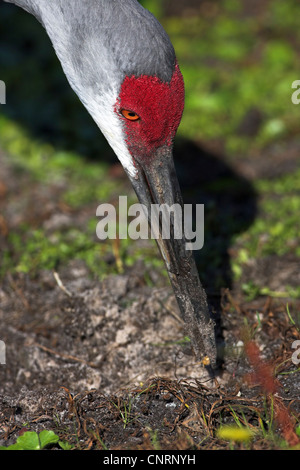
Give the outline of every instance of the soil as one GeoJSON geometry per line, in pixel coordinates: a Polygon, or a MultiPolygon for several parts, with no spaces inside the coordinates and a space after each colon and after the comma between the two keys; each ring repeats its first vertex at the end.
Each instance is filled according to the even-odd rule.
{"type": "MultiPolygon", "coordinates": [[[[11,445],[23,431],[53,430],[77,449],[227,449],[230,445],[215,436],[220,424],[235,423],[235,413],[254,427],[268,428],[266,405],[286,411],[284,424],[277,413],[276,433],[295,445],[295,435],[287,433],[300,417],[299,387],[300,379],[298,367],[292,360],[293,342],[299,339],[299,331],[289,318],[286,307],[288,302],[292,316],[300,312],[300,300],[260,296],[250,302],[245,299],[240,285],[255,280],[256,285],[280,291],[283,285],[299,286],[299,260],[286,256],[272,256],[249,263],[238,283],[233,280],[228,267],[231,234],[222,233],[222,278],[228,280],[226,287],[215,289],[220,272],[214,268],[207,253],[219,235],[217,230],[200,255],[205,259],[206,269],[202,274],[216,328],[219,356],[218,368],[213,372],[195,361],[169,283],[141,260],[122,274],[107,277],[102,281],[92,278],[85,262],[74,260],[54,271],[41,271],[34,277],[21,273],[7,274],[0,282],[1,339],[6,345],[6,364],[0,364],[0,445],[11,445]],[[250,332],[259,350],[260,360],[256,362],[244,346],[248,344],[250,332]],[[150,277],[156,287],[149,287],[146,279],[150,277]],[[269,366],[262,370],[259,366],[265,363],[269,366]],[[273,374],[279,380],[273,383],[273,374]]],[[[208,149],[189,142],[179,142],[176,158],[183,190],[192,184],[199,185],[199,175],[206,180],[227,172],[239,187],[217,201],[220,212],[228,211],[238,218],[243,214],[240,232],[255,219],[256,199],[251,183],[256,177],[272,178],[291,171],[299,165],[299,144],[293,142],[267,150],[263,156],[257,155],[235,161],[234,168],[224,156],[220,158],[221,148],[208,149]],[[183,165],[193,158],[193,165],[183,165]]],[[[24,221],[43,226],[50,237],[53,230],[74,225],[85,231],[86,223],[95,212],[93,206],[71,211],[60,202],[60,194],[64,188],[53,185],[32,184],[30,176],[11,165],[8,155],[0,151],[0,249],[6,248],[8,234],[24,221]]],[[[261,434],[251,444],[253,449],[268,449],[271,445],[261,434]]],[[[188,191],[186,199],[199,200],[199,194],[188,191]]],[[[201,201],[211,201],[211,195],[201,193],[201,201]]],[[[191,0],[188,4],[191,11],[197,7],[197,2],[191,0]]],[[[114,165],[111,171],[120,175],[119,167],[114,165]]],[[[278,440],[271,443],[275,449],[279,446],[278,440]]]]}
{"type": "MultiPolygon", "coordinates": [[[[109,276],[101,282],[91,277],[84,261],[75,260],[55,271],[41,271],[34,277],[20,273],[5,275],[0,287],[1,338],[6,344],[6,365],[0,365],[0,402],[1,444],[10,445],[25,430],[53,430],[78,448],[139,449],[154,449],[154,435],[161,449],[225,448],[213,435],[221,423],[232,422],[232,407],[244,407],[249,421],[258,422],[258,409],[263,413],[265,392],[258,382],[248,381],[252,369],[243,347],[246,341],[245,324],[254,335],[262,360],[269,361],[280,382],[277,395],[291,415],[299,417],[299,374],[292,360],[292,342],[299,338],[299,331],[291,322],[286,309],[287,301],[292,313],[299,312],[300,301],[259,297],[247,303],[241,292],[240,283],[255,279],[256,284],[279,290],[282,285],[299,285],[299,260],[286,257],[270,257],[251,262],[243,274],[243,278],[230,289],[222,289],[218,296],[207,287],[209,303],[215,320],[219,354],[219,367],[213,373],[195,361],[168,281],[146,267],[142,260],[123,274],[109,276]],[[159,280],[158,287],[148,287],[146,276],[159,280]]],[[[7,234],[28,217],[43,224],[50,236],[51,230],[74,224],[84,229],[90,214],[86,208],[66,214],[60,205],[56,185],[32,184],[27,174],[17,179],[16,169],[2,151],[0,155],[1,177],[1,245],[6,246],[7,234]]],[[[248,165],[246,161],[240,173],[245,177],[248,165]]],[[[256,448],[266,448],[264,441],[258,440],[256,448]]],[[[257,177],[261,166],[256,166],[257,177]]]]}

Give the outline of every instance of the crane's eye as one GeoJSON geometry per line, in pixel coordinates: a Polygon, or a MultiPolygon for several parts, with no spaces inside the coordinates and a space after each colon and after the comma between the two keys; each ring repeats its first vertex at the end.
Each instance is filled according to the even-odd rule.
{"type": "Polygon", "coordinates": [[[134,112],[129,110],[123,109],[122,108],[121,112],[123,116],[127,119],[132,121],[136,121],[140,119],[140,116],[134,112]]]}

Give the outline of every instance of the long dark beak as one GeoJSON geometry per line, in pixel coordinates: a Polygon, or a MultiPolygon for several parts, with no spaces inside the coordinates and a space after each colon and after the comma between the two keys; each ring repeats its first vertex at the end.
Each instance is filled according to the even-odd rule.
{"type": "Polygon", "coordinates": [[[216,347],[214,325],[209,313],[205,292],[201,284],[192,251],[187,249],[183,228],[177,225],[184,222],[173,216],[170,221],[170,236],[164,237],[161,220],[157,217],[150,217],[154,209],[154,205],[166,205],[171,208],[174,204],[178,204],[181,209],[182,216],[184,214],[181,193],[173,162],[172,149],[168,147],[164,147],[157,150],[155,155],[150,159],[134,159],[138,170],[138,176],[130,179],[140,202],[147,208],[148,222],[155,237],[162,256],[165,262],[168,273],[180,310],[183,319],[197,359],[208,365],[214,367],[216,359],[216,347]],[[182,236],[178,237],[182,232],[182,236]]]}

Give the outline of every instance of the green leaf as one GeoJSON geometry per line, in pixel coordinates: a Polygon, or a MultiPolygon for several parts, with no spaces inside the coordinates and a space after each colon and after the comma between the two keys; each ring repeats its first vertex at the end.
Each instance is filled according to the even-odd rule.
{"type": "Polygon", "coordinates": [[[74,446],[66,441],[63,441],[59,440],[58,443],[60,447],[64,450],[71,450],[73,447],[74,446]]]}
{"type": "Polygon", "coordinates": [[[59,437],[52,431],[43,430],[39,435],[40,444],[41,448],[42,449],[52,444],[56,444],[59,440],[59,437]]]}
{"type": "Polygon", "coordinates": [[[28,431],[23,434],[17,438],[17,442],[7,447],[1,446],[0,450],[41,450],[45,448],[50,445],[55,444],[59,441],[59,437],[52,431],[43,430],[39,433],[28,431]]]}
{"type": "Polygon", "coordinates": [[[28,431],[23,434],[17,439],[17,444],[15,445],[19,446],[19,450],[40,450],[40,446],[39,437],[37,433],[28,431]]]}

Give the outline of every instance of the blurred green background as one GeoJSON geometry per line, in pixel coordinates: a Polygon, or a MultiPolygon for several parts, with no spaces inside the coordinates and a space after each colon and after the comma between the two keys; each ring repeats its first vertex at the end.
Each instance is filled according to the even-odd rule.
{"type": "MultiPolygon", "coordinates": [[[[299,27],[300,5],[298,0],[214,0],[142,0],[142,4],[156,15],[171,37],[186,84],[186,107],[176,140],[174,155],[185,202],[205,203],[205,247],[195,254],[202,280],[211,294],[220,293],[220,288],[240,284],[244,293],[251,298],[263,293],[278,296],[300,297],[299,279],[285,279],[277,290],[267,280],[258,280],[246,269],[264,260],[271,271],[279,258],[286,270],[290,262],[300,267],[300,139],[299,128],[300,106],[292,103],[292,82],[300,78],[300,32],[299,27]]],[[[122,239],[118,244],[108,240],[104,243],[95,240],[96,206],[103,202],[116,202],[119,194],[128,194],[133,202],[135,197],[112,151],[91,119],[68,85],[45,32],[34,18],[15,7],[0,2],[0,79],[5,81],[7,88],[7,103],[0,108],[0,153],[7,155],[15,178],[28,182],[22,184],[22,192],[36,185],[41,188],[55,185],[58,208],[79,216],[88,210],[89,218],[84,230],[78,226],[58,230],[52,238],[47,237],[43,216],[13,224],[9,219],[9,213],[3,201],[1,207],[6,229],[2,228],[0,276],[12,271],[27,272],[34,276],[40,269],[52,269],[74,258],[84,259],[93,275],[101,277],[105,274],[129,270],[142,258],[148,270],[164,271],[154,243],[144,244],[122,239]]],[[[7,185],[3,171],[0,180],[7,185]]],[[[150,275],[146,282],[154,282],[150,275]]]]}

